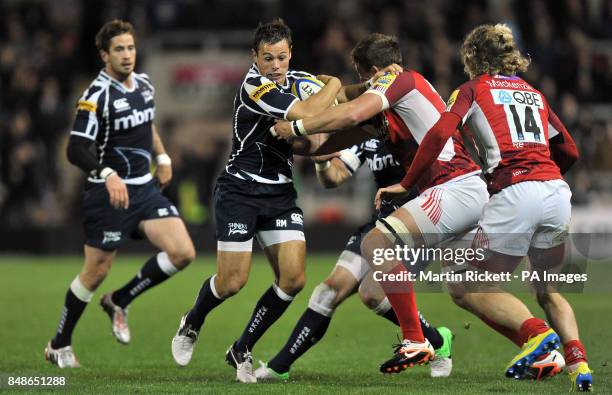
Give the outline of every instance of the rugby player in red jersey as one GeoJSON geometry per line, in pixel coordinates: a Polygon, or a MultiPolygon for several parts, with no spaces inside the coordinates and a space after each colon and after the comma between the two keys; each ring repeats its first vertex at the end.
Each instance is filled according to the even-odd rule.
{"type": "MultiPolygon", "coordinates": [[[[445,112],[424,138],[411,167],[401,183],[378,190],[377,197],[403,193],[422,179],[457,128],[467,126],[474,135],[491,196],[483,212],[474,244],[488,249],[488,259],[477,266],[492,271],[513,271],[525,256],[529,256],[532,268],[537,271],[560,269],[571,216],[570,191],[562,176],[578,158],[577,148],[567,130],[549,106],[545,96],[515,74],[527,70],[529,60],[521,55],[507,25],[481,25],[467,35],[461,50],[465,70],[471,79],[452,93],[445,112]]],[[[523,348],[506,368],[506,376],[517,378],[528,376],[534,361],[545,357],[562,342],[564,346],[565,357],[573,389],[587,392],[592,386],[592,378],[571,305],[549,284],[536,284],[537,299],[554,329],[550,329],[544,321],[534,317],[522,302],[495,284],[478,284],[476,292],[455,295],[456,301],[523,348]]]]}
{"type": "MultiPolygon", "coordinates": [[[[467,153],[458,132],[448,137],[440,154],[417,184],[419,196],[404,204],[390,215],[376,222],[376,226],[365,235],[361,247],[363,256],[377,272],[382,272],[385,276],[377,278],[398,318],[403,338],[393,357],[380,366],[383,373],[396,373],[416,364],[423,364],[434,357],[434,351],[421,331],[415,297],[411,282],[406,280],[407,268],[397,259],[388,260],[379,266],[373,264],[373,255],[377,249],[393,248],[397,242],[409,247],[433,246],[462,234],[475,226],[488,197],[485,184],[479,176],[480,170],[467,153]]],[[[443,100],[428,81],[415,70],[403,70],[400,74],[389,73],[374,79],[368,89],[342,89],[348,101],[314,116],[291,122],[278,122],[270,132],[284,138],[330,132],[359,125],[365,122],[376,125],[378,136],[404,169],[408,169],[415,153],[426,132],[436,123],[445,107],[443,100]]],[[[365,81],[371,78],[380,70],[394,63],[400,64],[402,60],[398,42],[392,37],[374,32],[361,40],[352,51],[352,57],[361,79],[365,81]]],[[[382,204],[379,199],[377,209],[382,204]]]]}

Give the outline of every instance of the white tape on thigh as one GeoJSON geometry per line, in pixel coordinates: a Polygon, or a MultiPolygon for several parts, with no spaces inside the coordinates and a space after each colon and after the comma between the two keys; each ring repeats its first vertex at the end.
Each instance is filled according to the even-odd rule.
{"type": "Polygon", "coordinates": [[[308,307],[318,313],[330,318],[334,311],[333,303],[336,297],[337,293],[334,289],[330,287],[324,283],[320,283],[314,290],[309,301],[308,307]]]}
{"type": "Polygon", "coordinates": [[[94,294],[94,293],[85,287],[80,280],[78,274],[77,277],[71,282],[70,289],[75,296],[80,300],[86,303],[90,302],[94,294]]]}
{"type": "Polygon", "coordinates": [[[217,251],[236,252],[252,252],[252,244],[253,240],[252,238],[248,240],[241,242],[233,242],[217,241],[217,251]]]}
{"type": "Polygon", "coordinates": [[[336,265],[344,268],[350,272],[356,280],[359,283],[371,269],[363,257],[351,251],[345,250],[340,254],[336,265]]]}
{"type": "Polygon", "coordinates": [[[263,248],[276,244],[283,243],[289,241],[305,241],[304,232],[297,230],[271,230],[267,231],[261,231],[257,232],[257,238],[260,244],[263,248]]]}
{"type": "Polygon", "coordinates": [[[396,243],[397,241],[397,236],[408,247],[414,247],[414,241],[410,233],[404,223],[399,219],[393,216],[389,216],[381,220],[376,220],[376,228],[380,230],[391,242],[396,243]],[[388,228],[382,221],[386,222],[386,223],[391,229],[388,228]]]}

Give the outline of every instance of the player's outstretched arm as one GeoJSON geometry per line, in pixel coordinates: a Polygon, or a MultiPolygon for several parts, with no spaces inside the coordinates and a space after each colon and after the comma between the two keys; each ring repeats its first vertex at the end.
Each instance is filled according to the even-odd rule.
{"type": "Polygon", "coordinates": [[[154,176],[158,181],[161,188],[163,188],[169,184],[172,178],[171,158],[166,154],[165,148],[159,135],[156,126],[152,124],[152,150],[156,160],[156,167],[154,176]]]}
{"type": "Polygon", "coordinates": [[[304,156],[316,156],[329,155],[334,153],[361,143],[377,135],[377,131],[367,125],[356,127],[352,127],[330,134],[323,134],[311,135],[303,137],[295,138],[291,141],[294,154],[304,156]]]}
{"type": "Polygon", "coordinates": [[[376,72],[373,77],[369,80],[361,83],[343,86],[338,94],[337,98],[340,103],[344,103],[355,99],[365,92],[371,86],[373,81],[375,81],[380,77],[387,73],[392,73],[397,74],[401,73],[404,69],[399,65],[394,63],[376,72]]]}
{"type": "Polygon", "coordinates": [[[320,91],[303,101],[298,101],[289,109],[286,118],[291,121],[313,116],[319,113],[330,106],[334,102],[341,87],[341,83],[339,79],[335,77],[329,77],[325,83],[325,85],[320,91]]]}
{"type": "Polygon", "coordinates": [[[382,111],[383,107],[382,99],[378,95],[372,94],[363,94],[356,99],[327,109],[315,116],[290,122],[279,122],[275,124],[271,132],[281,138],[285,139],[319,133],[329,133],[333,131],[344,129],[348,127],[355,126],[369,119],[382,111]]]}

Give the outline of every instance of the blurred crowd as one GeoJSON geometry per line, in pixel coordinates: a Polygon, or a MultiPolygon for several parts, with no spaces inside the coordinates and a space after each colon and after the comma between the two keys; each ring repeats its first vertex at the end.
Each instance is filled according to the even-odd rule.
{"type": "MultiPolygon", "coordinates": [[[[0,3],[0,219],[7,228],[56,226],[78,218],[79,186],[63,176],[65,161],[64,147],[72,121],[75,100],[84,81],[90,79],[101,66],[93,44],[95,32],[107,20],[117,16],[134,22],[140,39],[173,30],[245,30],[248,45],[250,32],[259,21],[281,16],[294,31],[294,52],[292,67],[336,75],[347,83],[356,81],[349,55],[355,42],[369,32],[376,31],[398,36],[406,65],[423,73],[444,97],[466,79],[458,55],[460,41],[470,29],[481,23],[502,22],[512,27],[523,51],[531,56],[532,64],[525,78],[544,93],[579,145],[581,159],[569,176],[576,205],[611,199],[612,185],[612,113],[612,0],[530,0],[421,1],[343,0],[332,2],[325,0],[292,1],[272,0],[243,1],[235,0],[155,0],[151,1],[85,0],[8,0],[0,3]]],[[[199,195],[210,195],[209,184],[226,159],[225,154],[202,160],[203,182],[195,182],[199,195]]],[[[187,174],[186,167],[194,168],[192,159],[177,162],[176,175],[187,174]]],[[[210,196],[199,196],[205,204],[210,196]]]]}

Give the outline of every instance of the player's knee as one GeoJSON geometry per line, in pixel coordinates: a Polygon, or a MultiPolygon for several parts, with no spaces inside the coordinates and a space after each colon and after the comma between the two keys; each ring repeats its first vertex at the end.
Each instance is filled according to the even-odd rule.
{"type": "Polygon", "coordinates": [[[110,265],[97,265],[81,272],[80,277],[84,286],[91,291],[95,291],[104,280],[108,273],[110,265]]]}
{"type": "Polygon", "coordinates": [[[456,305],[464,309],[468,309],[470,305],[468,297],[463,286],[459,284],[448,283],[447,286],[448,291],[451,298],[456,305]]]}
{"type": "Polygon", "coordinates": [[[358,292],[361,300],[363,304],[367,307],[372,310],[376,309],[380,304],[384,298],[384,293],[382,296],[378,293],[372,291],[366,287],[360,287],[358,292]]]}
{"type": "Polygon", "coordinates": [[[334,309],[344,300],[350,295],[355,285],[346,282],[341,279],[339,280],[332,276],[325,279],[323,283],[335,291],[336,294],[334,302],[334,309]]]}
{"type": "Polygon", "coordinates": [[[194,247],[192,243],[184,243],[184,244],[170,249],[166,251],[170,260],[174,266],[180,270],[188,265],[194,260],[196,255],[194,247]]]}
{"type": "Polygon", "coordinates": [[[247,276],[239,273],[237,273],[227,276],[217,275],[216,289],[220,297],[227,298],[237,294],[245,285],[247,281],[247,276]]]}
{"type": "Polygon", "coordinates": [[[306,278],[304,272],[296,275],[283,277],[282,275],[279,281],[279,285],[281,289],[289,295],[294,296],[298,294],[304,287],[306,282],[306,278]]]}
{"type": "Polygon", "coordinates": [[[219,287],[218,291],[221,297],[226,298],[235,295],[240,292],[240,291],[244,286],[246,284],[238,279],[231,279],[225,283],[220,287],[219,287]]]}
{"type": "Polygon", "coordinates": [[[321,283],[314,289],[309,301],[308,306],[310,309],[322,315],[329,317],[332,315],[336,307],[335,303],[337,296],[337,291],[325,283],[321,283]]]}

